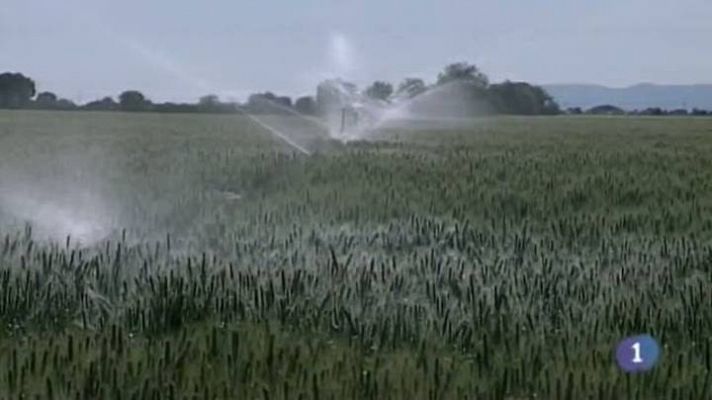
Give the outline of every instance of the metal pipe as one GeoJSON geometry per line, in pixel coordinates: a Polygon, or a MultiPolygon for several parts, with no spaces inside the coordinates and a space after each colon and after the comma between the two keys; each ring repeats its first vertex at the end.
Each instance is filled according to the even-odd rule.
{"type": "Polygon", "coordinates": [[[345,107],[340,111],[342,111],[341,116],[341,126],[340,133],[342,133],[343,134],[345,130],[345,123],[346,113],[346,109],[345,107]]]}

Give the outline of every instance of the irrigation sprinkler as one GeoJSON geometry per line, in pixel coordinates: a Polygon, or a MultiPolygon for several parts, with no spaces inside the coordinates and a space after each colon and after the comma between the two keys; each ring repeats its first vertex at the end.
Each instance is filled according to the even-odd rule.
{"type": "Polygon", "coordinates": [[[343,134],[345,130],[345,125],[346,111],[346,107],[345,107],[341,109],[341,118],[340,133],[343,134]]]}
{"type": "Polygon", "coordinates": [[[344,134],[349,128],[359,128],[359,116],[360,114],[358,110],[352,106],[346,106],[341,108],[341,113],[340,134],[344,134]]]}

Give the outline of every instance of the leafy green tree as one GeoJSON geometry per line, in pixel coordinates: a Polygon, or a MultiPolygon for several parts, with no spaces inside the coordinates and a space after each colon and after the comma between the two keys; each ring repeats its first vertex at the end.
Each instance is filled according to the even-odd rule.
{"type": "Polygon", "coordinates": [[[182,103],[175,103],[167,102],[165,103],[159,103],[152,106],[152,111],[160,113],[188,113],[205,112],[204,110],[200,110],[198,105],[194,104],[182,103]]]}
{"type": "Polygon", "coordinates": [[[272,102],[276,101],[277,97],[275,94],[269,91],[267,91],[261,95],[264,99],[272,102]]]}
{"type": "Polygon", "coordinates": [[[286,96],[278,96],[275,100],[275,102],[279,105],[283,107],[291,108],[292,106],[292,101],[290,97],[286,96]]]}
{"type": "Polygon", "coordinates": [[[67,99],[61,98],[57,100],[55,107],[58,110],[63,110],[67,111],[74,110],[78,109],[77,105],[72,101],[67,99]]]}
{"type": "Polygon", "coordinates": [[[248,101],[245,107],[248,112],[259,113],[265,113],[284,114],[294,112],[289,110],[292,106],[291,98],[287,96],[278,96],[271,92],[261,93],[253,94],[248,97],[248,101]]]}
{"type": "Polygon", "coordinates": [[[37,95],[35,102],[35,106],[40,109],[51,109],[56,107],[58,98],[57,95],[51,92],[42,92],[37,95]]]}
{"type": "Polygon", "coordinates": [[[645,115],[660,116],[665,114],[664,110],[662,108],[658,107],[649,107],[642,111],[642,114],[645,115]]]}
{"type": "Polygon", "coordinates": [[[438,76],[437,83],[439,85],[455,81],[465,81],[474,84],[475,87],[483,89],[487,88],[489,84],[489,78],[474,65],[464,62],[459,62],[448,65],[438,76]]]}
{"type": "Polygon", "coordinates": [[[299,112],[306,115],[312,115],[316,114],[316,103],[314,98],[310,96],[305,96],[298,98],[295,102],[295,109],[299,112]]]}
{"type": "Polygon", "coordinates": [[[600,105],[591,108],[586,111],[587,114],[602,115],[621,115],[626,114],[624,110],[616,106],[608,104],[600,105]]]}
{"type": "Polygon", "coordinates": [[[119,108],[119,106],[116,102],[112,97],[105,97],[100,100],[93,101],[86,104],[82,107],[86,110],[95,111],[111,111],[115,110],[119,108]]]}
{"type": "Polygon", "coordinates": [[[0,75],[0,108],[23,108],[29,106],[31,99],[36,95],[36,89],[35,82],[31,79],[19,73],[4,73],[0,75]]]}
{"type": "Polygon", "coordinates": [[[412,98],[420,94],[424,93],[427,89],[427,87],[422,79],[418,78],[406,78],[399,85],[396,94],[400,96],[404,96],[408,98],[412,98]]]}
{"type": "Polygon", "coordinates": [[[197,106],[197,110],[201,112],[212,113],[221,111],[222,105],[218,96],[214,94],[210,94],[201,97],[198,102],[197,106]]]}
{"type": "Polygon", "coordinates": [[[199,103],[201,106],[208,107],[213,107],[217,105],[219,105],[220,101],[218,96],[214,94],[211,94],[203,96],[199,99],[199,103]]]}
{"type": "Polygon", "coordinates": [[[560,113],[559,106],[547,92],[543,88],[529,84],[525,82],[514,82],[506,81],[502,83],[491,85],[488,90],[490,101],[497,112],[505,114],[526,115],[551,115],[560,113]]]}
{"type": "Polygon", "coordinates": [[[366,95],[371,98],[381,100],[387,100],[393,93],[393,86],[389,83],[381,81],[376,81],[370,86],[366,89],[366,95]]]}
{"type": "Polygon", "coordinates": [[[150,103],[142,93],[138,91],[134,90],[130,90],[124,92],[120,94],[119,99],[119,106],[122,111],[143,111],[147,110],[150,103]]]}

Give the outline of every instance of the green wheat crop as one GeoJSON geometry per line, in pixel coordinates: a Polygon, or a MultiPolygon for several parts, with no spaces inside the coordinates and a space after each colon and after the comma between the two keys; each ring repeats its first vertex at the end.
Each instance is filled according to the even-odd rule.
{"type": "Polygon", "coordinates": [[[712,118],[499,118],[474,120],[468,129],[403,129],[384,132],[381,141],[353,143],[309,156],[296,154],[243,117],[230,116],[0,112],[0,257],[0,398],[106,399],[712,399],[712,118]],[[2,203],[13,195],[32,196],[89,221],[101,221],[101,237],[57,237],[58,228],[17,214],[24,202],[2,203]],[[619,371],[612,356],[617,340],[639,333],[651,333],[663,345],[661,363],[650,373],[629,376],[619,371]]]}

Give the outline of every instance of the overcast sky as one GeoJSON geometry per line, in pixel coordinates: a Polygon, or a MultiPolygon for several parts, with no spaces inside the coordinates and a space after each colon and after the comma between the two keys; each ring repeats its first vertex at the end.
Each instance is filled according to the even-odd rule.
{"type": "Polygon", "coordinates": [[[117,96],[123,89],[139,89],[153,100],[194,100],[205,93],[218,93],[224,98],[243,99],[249,92],[269,90],[294,96],[313,93],[315,85],[322,79],[339,76],[363,85],[376,79],[397,82],[409,75],[432,81],[445,64],[457,61],[474,62],[495,81],[507,79],[540,83],[595,83],[613,86],[624,86],[641,82],[666,83],[712,83],[712,0],[523,0],[487,1],[415,0],[401,1],[371,0],[349,1],[302,0],[121,0],[0,0],[0,71],[20,71],[37,80],[39,90],[49,90],[81,102],[107,95],[117,96]]]}

